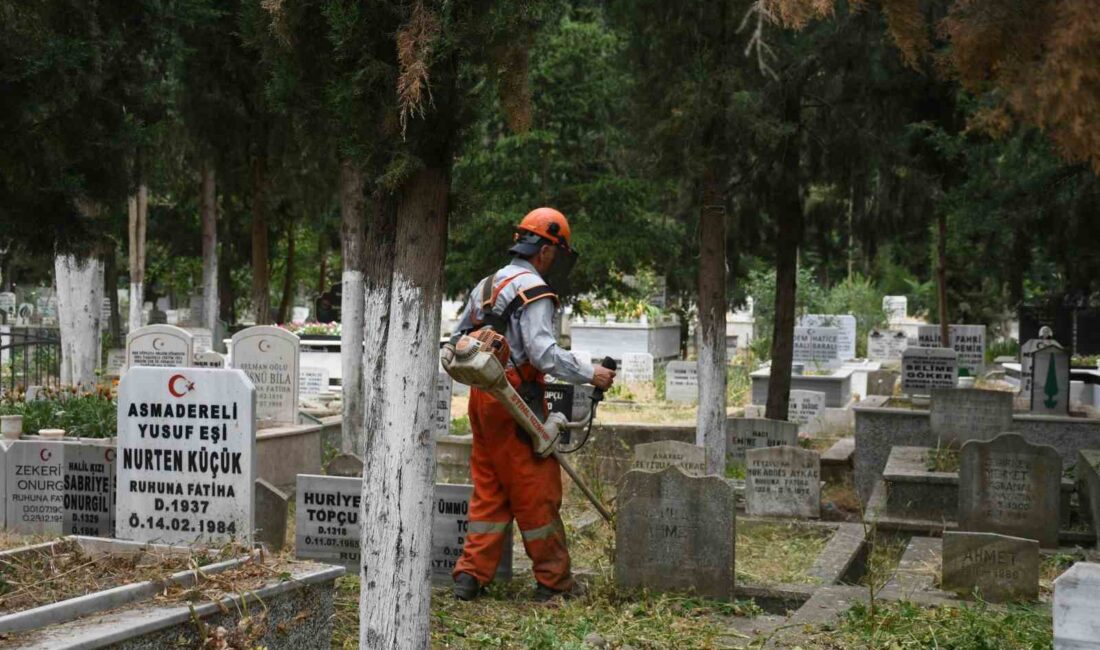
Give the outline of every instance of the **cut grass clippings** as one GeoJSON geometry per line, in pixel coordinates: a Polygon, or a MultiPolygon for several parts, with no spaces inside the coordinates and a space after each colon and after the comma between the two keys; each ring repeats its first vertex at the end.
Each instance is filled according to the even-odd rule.
{"type": "Polygon", "coordinates": [[[736,541],[736,580],[740,583],[759,585],[788,584],[813,584],[814,580],[807,573],[831,537],[832,531],[821,527],[787,523],[768,523],[738,526],[736,541]]]}
{"type": "MultiPolygon", "coordinates": [[[[654,595],[643,592],[620,593],[605,579],[598,579],[588,585],[589,593],[581,599],[545,604],[532,601],[533,586],[524,580],[516,579],[509,582],[492,585],[486,595],[472,602],[458,601],[451,596],[449,589],[433,589],[431,631],[433,648],[524,648],[536,650],[590,648],[584,641],[589,634],[598,633],[610,647],[632,646],[636,648],[731,648],[743,646],[749,639],[736,637],[726,621],[733,617],[755,616],[760,611],[751,601],[725,603],[678,595],[654,595]]],[[[338,581],[337,608],[333,648],[347,649],[358,648],[358,578],[346,576],[338,581]]]]}

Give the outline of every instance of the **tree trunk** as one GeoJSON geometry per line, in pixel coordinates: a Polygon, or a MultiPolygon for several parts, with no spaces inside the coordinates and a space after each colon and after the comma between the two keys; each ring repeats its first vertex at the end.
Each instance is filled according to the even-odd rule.
{"type": "Polygon", "coordinates": [[[386,344],[390,320],[389,311],[390,297],[393,275],[392,262],[395,252],[397,196],[379,189],[374,195],[373,216],[367,235],[364,279],[365,289],[364,322],[373,324],[365,331],[362,372],[363,392],[365,396],[363,428],[359,439],[355,441],[356,449],[365,450],[367,432],[377,431],[381,427],[383,398],[381,390],[385,379],[385,367],[382,352],[386,344]]]}
{"type": "Polygon", "coordinates": [[[130,303],[128,325],[128,330],[132,331],[142,326],[142,319],[144,299],[144,273],[146,253],[147,205],[147,187],[142,183],[139,187],[136,195],[130,197],[128,201],[129,223],[129,261],[130,283],[130,303]]]}
{"type": "Polygon", "coordinates": [[[96,383],[96,372],[100,359],[100,327],[104,280],[102,261],[92,257],[79,257],[72,255],[57,255],[55,259],[55,269],[58,297],[58,312],[61,341],[61,383],[87,390],[94,390],[96,383]]]}
{"type": "Polygon", "coordinates": [[[366,243],[365,236],[363,172],[349,160],[343,160],[340,167],[339,194],[341,213],[341,236],[343,265],[341,299],[341,312],[342,388],[343,392],[341,449],[346,453],[352,453],[363,456],[365,447],[365,396],[363,389],[364,302],[365,298],[364,276],[366,243]]]}
{"type": "Polygon", "coordinates": [[[946,244],[947,228],[945,211],[941,209],[937,216],[938,235],[937,244],[938,253],[937,268],[937,280],[938,308],[940,323],[940,329],[941,347],[950,348],[951,344],[949,337],[949,315],[947,309],[946,260],[946,244]]]}
{"type": "Polygon", "coordinates": [[[219,302],[218,279],[216,178],[213,162],[207,159],[202,162],[200,188],[200,211],[202,239],[203,316],[202,325],[210,331],[212,336],[217,340],[218,306],[219,302]]]}
{"type": "MultiPolygon", "coordinates": [[[[220,259],[222,263],[218,265],[217,276],[219,305],[218,312],[219,319],[228,325],[236,322],[236,299],[230,271],[238,263],[238,256],[240,252],[235,245],[231,227],[232,212],[223,214],[218,226],[220,231],[221,249],[220,259]]],[[[220,349],[220,341],[216,339],[216,348],[220,349]]]]}
{"type": "Polygon", "coordinates": [[[296,236],[295,227],[292,222],[287,228],[287,257],[282,290],[282,295],[276,321],[280,323],[287,323],[294,296],[294,283],[296,248],[296,236]]]}
{"type": "Polygon", "coordinates": [[[713,168],[704,171],[699,232],[699,268],[698,273],[699,329],[698,372],[699,398],[697,414],[696,444],[705,448],[707,474],[725,475],[726,443],[725,432],[727,385],[725,332],[726,326],[726,261],[725,257],[726,229],[725,199],[721,180],[716,177],[713,168]]]}
{"type": "Polygon", "coordinates": [[[318,249],[319,265],[317,279],[317,286],[316,293],[318,296],[328,291],[327,282],[327,233],[322,232],[318,239],[318,249]]]}
{"type": "Polygon", "coordinates": [[[786,420],[788,416],[793,352],[793,331],[795,322],[798,249],[802,234],[803,209],[799,184],[800,147],[799,142],[800,91],[792,89],[787,91],[784,101],[784,119],[793,130],[785,138],[778,177],[772,191],[772,205],[778,227],[777,243],[775,312],[771,356],[771,365],[765,416],[770,419],[786,420]]]}
{"type": "MultiPolygon", "coordinates": [[[[443,266],[446,243],[449,181],[445,169],[427,166],[415,172],[399,193],[389,305],[390,322],[383,352],[381,382],[376,391],[380,413],[380,426],[368,434],[362,490],[362,520],[377,523],[362,527],[362,556],[360,608],[360,649],[427,648],[430,643],[430,555],[434,482],[433,399],[438,369],[438,345],[443,266]]],[[[378,352],[368,349],[368,356],[378,352]]]]}
{"type": "Polygon", "coordinates": [[[252,269],[251,300],[257,326],[270,323],[270,315],[268,241],[268,193],[267,162],[266,157],[260,156],[254,159],[252,167],[252,203],[251,207],[252,219],[251,229],[252,241],[252,269]]]}
{"type": "Polygon", "coordinates": [[[109,300],[110,310],[108,327],[113,344],[117,346],[123,343],[122,339],[117,287],[118,283],[118,272],[117,255],[115,243],[111,240],[104,254],[104,295],[109,300]]]}

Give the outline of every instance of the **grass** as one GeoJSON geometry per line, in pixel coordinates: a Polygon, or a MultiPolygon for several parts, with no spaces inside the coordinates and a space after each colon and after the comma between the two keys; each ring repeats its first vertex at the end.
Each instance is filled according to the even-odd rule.
{"type": "Polygon", "coordinates": [[[736,540],[736,578],[738,582],[759,585],[784,584],[811,584],[815,582],[807,573],[831,536],[831,531],[820,527],[788,523],[765,523],[763,524],[743,525],[738,528],[736,540]]]}
{"type": "Polygon", "coordinates": [[[940,472],[955,473],[959,472],[960,460],[960,454],[958,450],[942,447],[937,447],[929,450],[926,461],[926,469],[931,472],[940,472]]]}
{"type": "Polygon", "coordinates": [[[894,574],[896,569],[907,546],[907,541],[905,537],[878,533],[875,530],[871,538],[870,553],[867,562],[867,569],[858,581],[860,585],[880,589],[894,574]],[[874,584],[870,584],[873,580],[874,584]]]}
{"type": "Polygon", "coordinates": [[[972,605],[926,608],[907,601],[880,603],[873,618],[867,605],[857,604],[845,613],[836,629],[821,631],[814,635],[812,648],[861,648],[884,649],[919,648],[949,648],[953,650],[1005,650],[1051,648],[1053,640],[1051,615],[1041,607],[1027,606],[992,607],[980,602],[972,605]]]}
{"type": "MultiPolygon", "coordinates": [[[[588,584],[588,595],[580,599],[549,604],[536,603],[531,598],[532,587],[523,579],[492,585],[487,595],[469,603],[453,600],[448,589],[438,588],[432,591],[431,648],[491,648],[566,649],[581,650],[590,647],[584,639],[593,632],[603,637],[610,647],[661,648],[709,648],[730,647],[737,639],[727,623],[731,618],[757,615],[761,611],[750,601],[723,603],[680,595],[656,595],[643,592],[621,593],[606,579],[600,578],[588,584]]],[[[358,648],[358,578],[346,576],[338,581],[333,648],[349,649],[358,648]]]]}

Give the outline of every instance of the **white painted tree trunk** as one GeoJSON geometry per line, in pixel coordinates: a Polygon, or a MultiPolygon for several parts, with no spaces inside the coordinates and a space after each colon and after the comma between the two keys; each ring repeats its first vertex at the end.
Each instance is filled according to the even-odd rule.
{"type": "MultiPolygon", "coordinates": [[[[387,334],[383,350],[367,350],[367,367],[374,367],[374,352],[382,352],[378,389],[366,394],[377,402],[367,407],[379,409],[379,427],[368,432],[363,481],[362,520],[372,524],[362,527],[362,562],[360,588],[360,647],[377,650],[430,647],[430,551],[435,459],[432,426],[438,359],[442,273],[446,239],[448,177],[438,169],[426,168],[416,172],[403,189],[397,204],[394,265],[389,292],[387,334]]],[[[378,298],[368,295],[368,306],[378,298]]]]}
{"type": "Polygon", "coordinates": [[[705,449],[706,473],[725,476],[727,445],[725,437],[727,372],[725,340],[726,286],[726,256],[725,199],[720,183],[709,169],[703,180],[703,204],[700,216],[700,253],[698,271],[699,309],[699,332],[698,369],[699,400],[697,412],[697,444],[705,449]]]}
{"type": "Polygon", "coordinates": [[[61,340],[61,382],[66,385],[78,386],[86,390],[94,389],[96,382],[95,372],[100,359],[100,325],[104,283],[102,262],[94,258],[79,258],[72,255],[60,255],[55,257],[55,269],[58,298],[58,316],[61,340]]]}
{"type": "Polygon", "coordinates": [[[361,171],[347,160],[341,162],[339,192],[342,224],[341,231],[343,264],[341,306],[342,394],[343,392],[341,442],[342,451],[362,456],[365,452],[365,395],[363,390],[364,360],[363,352],[364,330],[364,299],[365,227],[363,211],[363,181],[361,171]]]}
{"type": "Polygon", "coordinates": [[[217,341],[218,305],[217,213],[215,170],[211,161],[205,159],[201,172],[201,186],[200,193],[202,233],[203,281],[203,324],[217,341]]]}
{"type": "Polygon", "coordinates": [[[129,311],[128,325],[130,332],[142,326],[142,315],[144,299],[144,278],[147,207],[147,187],[143,184],[139,186],[137,194],[128,198],[129,234],[130,306],[129,311]]]}

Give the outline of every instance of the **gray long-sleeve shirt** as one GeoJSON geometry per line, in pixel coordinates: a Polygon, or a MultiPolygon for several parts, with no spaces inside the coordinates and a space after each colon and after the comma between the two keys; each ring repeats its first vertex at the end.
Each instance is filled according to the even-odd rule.
{"type": "MultiPolygon", "coordinates": [[[[594,370],[590,363],[580,361],[570,352],[560,347],[554,337],[553,328],[554,302],[549,299],[539,299],[519,309],[511,315],[508,330],[505,336],[511,349],[511,365],[517,366],[529,360],[539,371],[569,383],[579,384],[591,382],[594,370]]],[[[522,273],[501,290],[494,304],[494,311],[499,315],[520,291],[546,284],[530,262],[515,257],[512,262],[498,271],[492,278],[494,289],[507,279],[522,273]]],[[[480,305],[484,279],[474,289],[459,322],[457,330],[462,331],[472,328],[474,322],[480,322],[484,319],[480,305]]]]}

